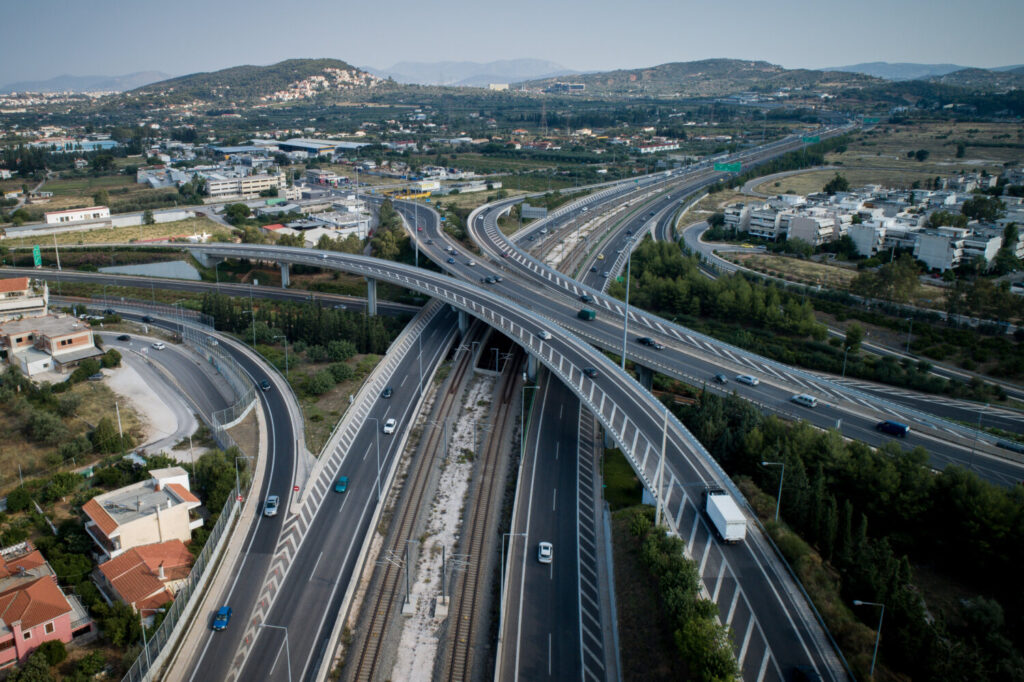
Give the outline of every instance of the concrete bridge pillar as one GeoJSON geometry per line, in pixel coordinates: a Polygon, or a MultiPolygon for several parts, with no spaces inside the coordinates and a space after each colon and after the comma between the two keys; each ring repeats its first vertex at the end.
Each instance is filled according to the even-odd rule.
{"type": "Polygon", "coordinates": [[[218,263],[223,262],[224,258],[213,256],[204,250],[196,249],[188,252],[204,267],[215,267],[218,263]]]}
{"type": "Polygon", "coordinates": [[[635,363],[636,375],[637,379],[642,386],[647,390],[651,390],[653,385],[653,376],[654,372],[651,369],[635,363]]]}
{"type": "Polygon", "coordinates": [[[468,331],[470,320],[470,316],[465,311],[459,310],[458,313],[458,325],[460,336],[464,337],[468,331]]]}
{"type": "Polygon", "coordinates": [[[370,315],[377,315],[377,281],[371,278],[367,278],[367,313],[370,315]]]}
{"type": "Polygon", "coordinates": [[[281,272],[281,287],[286,288],[290,285],[290,266],[286,263],[280,264],[281,272]]]}
{"type": "Polygon", "coordinates": [[[532,354],[528,354],[527,365],[526,371],[528,380],[536,382],[538,370],[538,359],[532,354]]]}

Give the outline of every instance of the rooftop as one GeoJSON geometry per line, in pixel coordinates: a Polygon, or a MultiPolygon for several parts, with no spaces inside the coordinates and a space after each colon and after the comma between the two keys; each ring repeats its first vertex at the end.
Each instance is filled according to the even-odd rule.
{"type": "Polygon", "coordinates": [[[90,326],[74,317],[65,315],[60,316],[50,315],[9,321],[0,324],[0,334],[14,334],[32,332],[49,337],[54,337],[89,330],[90,326]]]}
{"type": "Polygon", "coordinates": [[[0,280],[0,293],[6,293],[14,291],[21,291],[29,289],[29,277],[14,277],[0,280]]]}
{"type": "Polygon", "coordinates": [[[192,560],[192,556],[183,542],[176,540],[136,547],[100,565],[99,569],[124,601],[139,608],[155,608],[174,598],[165,582],[184,579],[188,577],[192,560]],[[163,568],[163,580],[159,575],[163,568]]]}

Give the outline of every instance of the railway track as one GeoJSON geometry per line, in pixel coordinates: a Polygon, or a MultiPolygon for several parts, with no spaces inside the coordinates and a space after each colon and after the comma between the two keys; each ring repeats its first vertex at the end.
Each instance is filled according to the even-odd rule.
{"type": "MultiPolygon", "coordinates": [[[[364,612],[369,614],[370,621],[364,629],[359,651],[352,674],[347,678],[361,682],[371,682],[376,679],[384,646],[386,629],[393,620],[393,612],[403,596],[402,568],[386,561],[379,569],[383,572],[378,582],[371,611],[365,611],[370,602],[364,603],[364,612]]],[[[391,524],[393,530],[382,553],[401,553],[410,539],[423,503],[431,473],[441,457],[444,429],[428,429],[425,446],[406,482],[407,492],[401,501],[391,524]]],[[[444,416],[456,409],[463,378],[474,362],[472,354],[467,352],[457,362],[447,389],[441,397],[438,414],[444,416]]],[[[481,331],[482,325],[476,324],[466,337],[466,343],[481,331]]]]}
{"type": "MultiPolygon", "coordinates": [[[[477,497],[468,507],[469,518],[465,522],[461,552],[469,557],[462,578],[452,591],[452,602],[443,669],[443,679],[449,682],[470,681],[473,669],[473,644],[481,610],[480,601],[486,588],[485,565],[488,531],[495,515],[499,514],[498,503],[503,490],[497,488],[501,467],[499,463],[505,443],[501,437],[516,412],[511,406],[517,384],[517,372],[503,373],[503,384],[500,401],[494,414],[494,419],[483,455],[478,464],[481,477],[477,497]]],[[[518,349],[511,366],[517,366],[520,351],[518,349]]]]}

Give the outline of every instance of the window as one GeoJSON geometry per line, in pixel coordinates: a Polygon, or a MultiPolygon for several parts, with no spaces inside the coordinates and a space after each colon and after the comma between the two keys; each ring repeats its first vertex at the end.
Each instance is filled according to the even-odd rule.
{"type": "Polygon", "coordinates": [[[27,640],[31,639],[32,633],[31,635],[31,631],[24,631],[23,634],[23,640],[27,640]]]}
{"type": "Polygon", "coordinates": [[[52,634],[55,630],[55,626],[53,622],[50,622],[45,624],[44,629],[44,633],[47,634],[52,634]]]}

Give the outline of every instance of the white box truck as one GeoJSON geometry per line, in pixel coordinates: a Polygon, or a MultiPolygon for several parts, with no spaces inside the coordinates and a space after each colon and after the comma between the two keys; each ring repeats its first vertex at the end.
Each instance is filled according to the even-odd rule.
{"type": "Polygon", "coordinates": [[[716,533],[723,542],[731,544],[744,540],[746,533],[746,520],[738,505],[726,491],[720,488],[708,488],[705,492],[705,512],[715,528],[716,533]]]}

